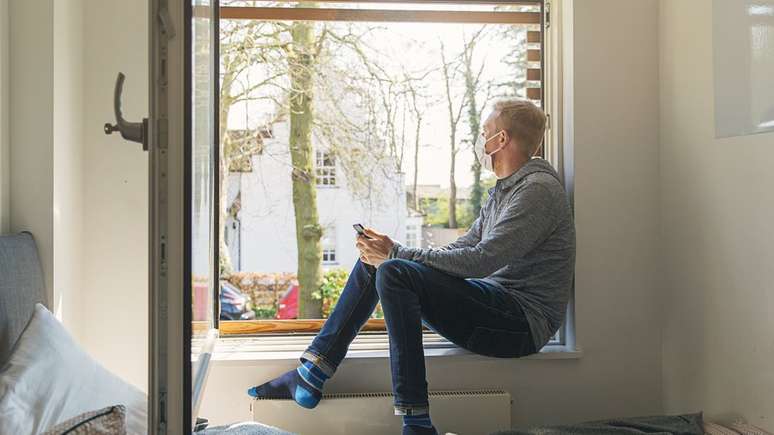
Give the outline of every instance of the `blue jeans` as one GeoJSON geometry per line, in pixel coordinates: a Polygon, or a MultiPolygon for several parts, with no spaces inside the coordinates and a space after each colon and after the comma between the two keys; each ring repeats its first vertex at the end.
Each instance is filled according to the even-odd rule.
{"type": "Polygon", "coordinates": [[[331,377],[346,355],[349,345],[372,314],[380,300],[389,338],[390,361],[395,411],[395,415],[414,415],[429,412],[429,407],[422,338],[422,324],[459,346],[482,355],[507,358],[519,357],[536,352],[527,321],[519,304],[499,287],[483,280],[458,278],[413,261],[390,258],[377,269],[358,260],[334,309],[313,341],[301,357],[312,362],[331,377]]]}

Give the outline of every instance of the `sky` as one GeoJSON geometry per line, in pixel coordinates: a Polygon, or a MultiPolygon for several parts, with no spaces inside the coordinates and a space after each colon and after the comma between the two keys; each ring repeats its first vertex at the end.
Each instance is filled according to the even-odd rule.
{"type": "MultiPolygon", "coordinates": [[[[386,70],[398,71],[403,70],[415,71],[441,65],[440,50],[440,40],[445,44],[447,56],[447,61],[457,57],[463,48],[463,35],[469,36],[479,29],[481,25],[422,23],[378,23],[379,29],[369,34],[366,40],[371,49],[369,53],[380,57],[386,70]]],[[[423,122],[420,140],[419,184],[438,184],[448,187],[450,159],[449,117],[442,75],[438,72],[428,76],[423,82],[426,87],[426,94],[437,100],[427,104],[423,111],[423,122]]],[[[507,45],[498,42],[497,37],[492,36],[477,45],[474,55],[474,66],[476,70],[483,65],[483,80],[505,81],[513,70],[501,60],[507,56],[507,45]]],[[[457,147],[462,150],[457,155],[455,180],[458,186],[470,186],[473,179],[470,168],[474,158],[470,146],[463,143],[463,139],[470,138],[470,130],[466,122],[460,122],[457,134],[457,147]]],[[[232,106],[228,122],[230,129],[254,128],[272,107],[260,102],[232,106]]],[[[415,123],[409,116],[406,121],[407,147],[402,166],[408,183],[413,182],[414,140],[415,123]]],[[[455,96],[455,109],[461,99],[463,81],[459,77],[456,81],[457,85],[452,92],[455,96]]],[[[250,72],[252,76],[260,75],[259,69],[250,72]]],[[[463,111],[462,120],[466,121],[468,115],[463,111]]],[[[479,98],[480,105],[483,94],[479,98]]]]}

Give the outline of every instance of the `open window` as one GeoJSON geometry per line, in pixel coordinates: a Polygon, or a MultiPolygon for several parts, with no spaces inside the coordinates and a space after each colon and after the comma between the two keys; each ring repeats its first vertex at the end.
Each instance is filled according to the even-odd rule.
{"type": "MultiPolygon", "coordinates": [[[[424,1],[329,1],[314,3],[222,0],[220,12],[220,145],[219,206],[221,223],[239,221],[239,234],[230,233],[229,240],[239,240],[238,252],[224,242],[218,248],[220,280],[239,288],[251,301],[256,320],[219,322],[222,335],[312,333],[318,331],[340,292],[326,290],[326,284],[342,285],[357,258],[354,232],[331,235],[327,228],[348,228],[357,221],[381,230],[402,242],[422,247],[449,243],[473,221],[494,180],[482,172],[471,150],[487,108],[496,98],[519,96],[544,106],[546,5],[541,1],[436,2],[424,1]],[[233,139],[236,132],[251,131],[252,146],[233,139]]],[[[386,331],[378,309],[363,332],[386,331]]]]}

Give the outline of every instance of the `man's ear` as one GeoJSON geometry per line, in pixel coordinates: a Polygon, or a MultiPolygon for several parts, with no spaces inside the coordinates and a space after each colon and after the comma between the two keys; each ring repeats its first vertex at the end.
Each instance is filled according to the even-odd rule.
{"type": "Polygon", "coordinates": [[[508,131],[503,129],[502,132],[500,140],[500,145],[503,146],[507,145],[511,140],[510,133],[509,135],[508,131]]]}

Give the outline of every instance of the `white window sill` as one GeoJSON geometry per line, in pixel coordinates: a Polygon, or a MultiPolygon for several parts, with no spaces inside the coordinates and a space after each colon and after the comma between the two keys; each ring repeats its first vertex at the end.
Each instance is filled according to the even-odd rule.
{"type": "MultiPolygon", "coordinates": [[[[216,364],[233,363],[238,364],[253,363],[263,361],[297,361],[301,354],[311,342],[312,337],[308,335],[300,336],[222,338],[216,347],[212,359],[216,364]]],[[[456,359],[473,360],[482,360],[503,359],[479,355],[457,346],[436,334],[426,333],[423,339],[425,346],[425,357],[452,357],[456,359]]],[[[346,356],[347,359],[382,359],[389,358],[388,342],[385,334],[375,334],[368,336],[359,336],[352,344],[346,356]]],[[[570,349],[561,345],[546,345],[540,352],[519,359],[523,360],[541,360],[578,359],[582,357],[582,349],[570,349]]],[[[197,346],[194,342],[192,351],[195,356],[197,346]]]]}

